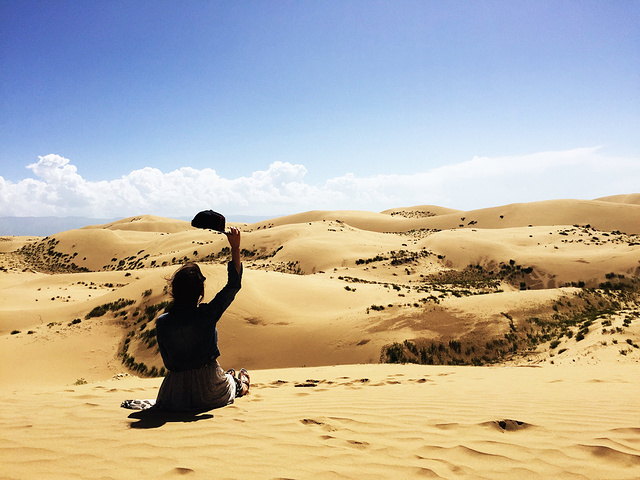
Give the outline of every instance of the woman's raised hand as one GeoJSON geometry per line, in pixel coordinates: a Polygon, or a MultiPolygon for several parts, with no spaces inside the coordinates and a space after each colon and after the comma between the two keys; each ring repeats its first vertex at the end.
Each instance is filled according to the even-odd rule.
{"type": "Polygon", "coordinates": [[[230,227],[229,231],[225,232],[231,247],[232,260],[237,271],[240,273],[242,272],[242,268],[240,254],[240,240],[241,236],[239,228],[234,227],[230,227]]]}
{"type": "Polygon", "coordinates": [[[235,248],[239,248],[240,244],[241,235],[240,230],[236,227],[229,227],[229,230],[224,234],[226,235],[230,245],[232,249],[235,248]]]}

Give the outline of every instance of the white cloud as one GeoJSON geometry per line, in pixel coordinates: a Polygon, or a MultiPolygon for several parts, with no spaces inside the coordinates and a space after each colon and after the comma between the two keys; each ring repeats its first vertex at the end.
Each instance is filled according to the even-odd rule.
{"type": "Polygon", "coordinates": [[[115,218],[147,213],[170,217],[189,216],[201,209],[212,208],[229,214],[272,215],[318,209],[359,209],[373,211],[402,206],[433,204],[464,209],[555,198],[592,198],[612,194],[637,192],[640,184],[640,158],[613,157],[602,154],[598,148],[582,148],[564,151],[500,157],[475,157],[470,160],[408,175],[393,174],[358,177],[350,173],[326,180],[323,184],[311,185],[305,182],[307,167],[287,162],[274,162],[266,170],[253,172],[250,176],[231,179],[220,177],[215,170],[207,168],[201,170],[185,167],[166,173],[151,167],[136,170],[118,179],[93,182],[84,179],[69,160],[54,154],[40,157],[38,162],[28,166],[35,176],[13,183],[0,177],[0,216],[84,216],[102,218],[115,218]]]}

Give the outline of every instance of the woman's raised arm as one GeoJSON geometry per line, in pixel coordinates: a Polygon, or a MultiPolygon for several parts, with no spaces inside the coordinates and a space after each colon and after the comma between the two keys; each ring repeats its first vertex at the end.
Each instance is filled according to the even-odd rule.
{"type": "Polygon", "coordinates": [[[240,275],[242,269],[240,253],[240,241],[241,237],[240,230],[235,227],[230,227],[229,231],[225,232],[229,242],[231,249],[232,256],[232,260],[237,271],[240,275]]]}

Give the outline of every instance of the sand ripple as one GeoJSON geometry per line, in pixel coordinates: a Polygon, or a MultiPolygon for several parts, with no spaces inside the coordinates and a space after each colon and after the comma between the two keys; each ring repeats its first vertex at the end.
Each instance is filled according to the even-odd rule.
{"type": "Polygon", "coordinates": [[[519,368],[476,368],[370,365],[251,372],[256,380],[251,395],[228,407],[195,415],[148,416],[118,408],[132,390],[139,396],[152,399],[160,381],[133,378],[48,391],[9,392],[0,399],[0,457],[4,478],[96,478],[300,478],[383,479],[394,478],[491,479],[636,479],[640,477],[640,413],[634,407],[640,391],[633,366],[618,366],[614,371],[587,367],[531,369],[519,368]],[[297,388],[308,383],[317,387],[297,388]]]}

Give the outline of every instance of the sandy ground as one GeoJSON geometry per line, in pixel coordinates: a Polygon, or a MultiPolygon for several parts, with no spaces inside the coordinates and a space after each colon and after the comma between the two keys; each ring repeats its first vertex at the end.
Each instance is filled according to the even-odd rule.
{"type": "Polygon", "coordinates": [[[450,367],[406,365],[355,365],[347,366],[254,371],[252,392],[231,406],[194,416],[182,415],[146,417],[118,407],[126,398],[153,398],[161,380],[130,377],[82,385],[4,392],[1,402],[0,437],[3,478],[81,478],[86,479],[181,478],[316,478],[577,479],[637,479],[640,474],[640,412],[637,407],[640,387],[637,365],[517,367],[450,367]]]}
{"type": "Polygon", "coordinates": [[[555,200],[465,212],[434,206],[413,206],[380,212],[308,212],[253,224],[241,224],[244,272],[242,289],[218,326],[222,368],[249,368],[253,383],[250,395],[227,407],[193,416],[145,417],[119,407],[123,399],[155,397],[162,378],[146,378],[163,366],[154,343],[154,319],[166,301],[167,278],[185,261],[198,261],[207,279],[205,298],[210,299],[226,282],[224,236],[191,228],[187,222],[144,215],[42,237],[0,237],[0,478],[21,479],[46,478],[129,479],[187,476],[194,478],[298,478],[639,479],[640,475],[640,312],[636,295],[640,273],[640,194],[629,194],[593,200],[555,200]],[[414,362],[426,357],[437,365],[379,364],[385,349],[395,344],[414,362]],[[481,366],[448,366],[449,362],[485,364],[481,366]],[[134,363],[123,365],[125,351],[134,363]]]}

